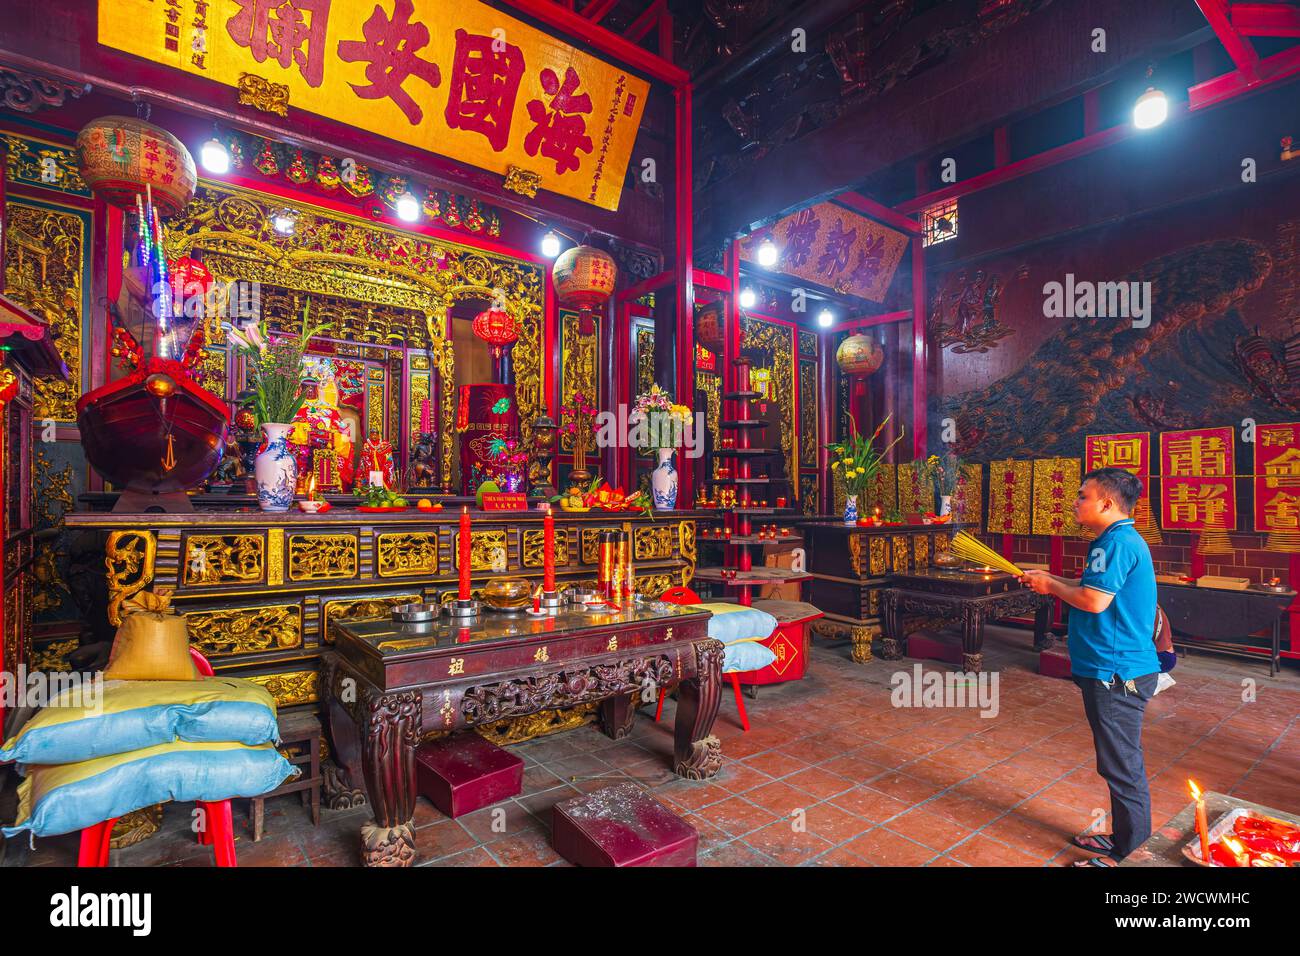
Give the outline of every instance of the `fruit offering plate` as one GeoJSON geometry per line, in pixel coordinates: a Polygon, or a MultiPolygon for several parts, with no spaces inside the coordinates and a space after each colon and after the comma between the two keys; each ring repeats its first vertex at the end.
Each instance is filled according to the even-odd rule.
{"type": "MultiPolygon", "coordinates": [[[[1191,840],[1181,848],[1183,855],[1200,866],[1239,866],[1232,853],[1221,843],[1225,837],[1235,839],[1242,844],[1248,859],[1253,860],[1265,852],[1282,861],[1271,865],[1300,866],[1300,826],[1244,808],[1238,807],[1221,816],[1208,829],[1211,860],[1207,863],[1201,857],[1199,836],[1193,831],[1191,840]]],[[[1266,864],[1250,863],[1255,866],[1266,864]]]]}
{"type": "Polygon", "coordinates": [[[391,513],[404,512],[410,510],[407,506],[377,506],[359,505],[356,510],[366,513],[391,513]]]}

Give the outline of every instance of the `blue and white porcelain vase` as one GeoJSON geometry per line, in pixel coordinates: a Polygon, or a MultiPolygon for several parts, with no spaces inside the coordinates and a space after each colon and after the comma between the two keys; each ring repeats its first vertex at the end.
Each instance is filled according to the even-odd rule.
{"type": "Polygon", "coordinates": [[[855,525],[859,517],[856,494],[847,494],[845,503],[844,522],[847,525],[855,525]]]}
{"type": "Polygon", "coordinates": [[[673,459],[675,448],[656,449],[657,464],[651,474],[651,485],[655,509],[660,510],[672,510],[676,508],[678,493],[678,474],[673,459]]]}
{"type": "Polygon", "coordinates": [[[293,424],[275,423],[265,423],[261,426],[266,443],[255,459],[254,473],[256,481],[259,504],[262,510],[268,512],[287,512],[293,503],[298,471],[297,463],[287,444],[287,437],[293,424]]]}

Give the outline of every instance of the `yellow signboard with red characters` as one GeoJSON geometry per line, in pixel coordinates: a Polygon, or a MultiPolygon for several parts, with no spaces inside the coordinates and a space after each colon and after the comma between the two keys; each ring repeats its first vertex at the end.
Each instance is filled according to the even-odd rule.
{"type": "Polygon", "coordinates": [[[288,105],[504,175],[513,166],[538,175],[541,188],[615,211],[649,90],[647,82],[476,0],[124,0],[99,0],[98,39],[103,45],[233,87],[247,74],[289,87],[288,105]]]}
{"type": "Polygon", "coordinates": [[[1255,529],[1260,532],[1300,532],[1300,423],[1257,424],[1254,451],[1255,529]]]}

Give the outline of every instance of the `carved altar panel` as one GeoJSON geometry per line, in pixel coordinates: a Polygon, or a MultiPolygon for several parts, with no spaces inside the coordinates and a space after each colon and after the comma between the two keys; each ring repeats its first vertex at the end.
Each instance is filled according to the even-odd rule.
{"type": "Polygon", "coordinates": [[[317,703],[319,695],[319,673],[314,670],[295,671],[266,675],[249,675],[244,678],[265,688],[273,697],[278,708],[317,703]]]}
{"type": "Polygon", "coordinates": [[[356,577],[357,572],[357,538],[348,534],[294,534],[289,536],[289,576],[292,581],[331,579],[356,577]]]}
{"type": "Polygon", "coordinates": [[[108,584],[108,621],[114,628],[122,623],[122,604],[153,582],[157,545],[157,541],[153,532],[147,531],[123,530],[110,532],[105,548],[108,584]]]}
{"type": "Polygon", "coordinates": [[[34,420],[52,419],[59,422],[76,422],[76,402],[81,393],[82,367],[83,288],[86,220],[84,215],[70,210],[49,209],[9,198],[5,205],[4,258],[5,294],[46,321],[51,327],[55,346],[70,372],[67,382],[55,377],[36,380],[33,414],[34,420]]]}
{"type": "Polygon", "coordinates": [[[633,533],[633,555],[636,560],[654,560],[672,557],[676,540],[675,529],[668,527],[651,527],[647,528],[636,528],[633,533]]]}
{"type": "MultiPolygon", "coordinates": [[[[508,563],[509,544],[508,537],[509,533],[505,530],[491,530],[487,531],[471,531],[471,571],[492,570],[505,570],[508,563]]],[[[460,561],[460,531],[453,535],[455,560],[455,566],[459,571],[460,561]]]]}
{"type": "Polygon", "coordinates": [[[770,361],[772,381],[772,400],[780,407],[780,447],[785,458],[789,475],[797,474],[794,444],[794,415],[795,397],[793,375],[793,358],[792,329],[786,326],[761,320],[750,316],[743,323],[741,348],[765,353],[770,361]]]}
{"type": "MultiPolygon", "coordinates": [[[[562,406],[574,407],[573,395],[580,393],[585,396],[587,404],[597,408],[600,392],[600,316],[588,316],[594,327],[590,334],[582,334],[581,329],[582,318],[577,312],[561,311],[561,364],[562,406]]],[[[561,450],[570,454],[574,448],[574,435],[561,433],[561,450]]],[[[597,453],[594,428],[586,450],[592,454],[597,453]]],[[[521,405],[521,423],[523,419],[523,410],[521,405]]],[[[515,354],[520,350],[516,345],[515,354]]]]}
{"type": "Polygon", "coordinates": [[[581,530],[580,541],[581,547],[580,551],[581,563],[586,564],[596,564],[598,560],[598,542],[600,532],[611,531],[617,532],[623,530],[617,526],[612,527],[589,528],[581,530]]]}
{"type": "MultiPolygon", "coordinates": [[[[711,447],[716,449],[721,447],[721,376],[711,373],[697,370],[695,374],[695,388],[704,393],[706,405],[705,414],[706,429],[711,441],[711,447]]],[[[723,466],[723,460],[713,455],[712,477],[717,477],[719,468],[723,466]]]]}
{"type": "Polygon", "coordinates": [[[636,390],[638,394],[648,392],[655,381],[655,333],[652,325],[648,326],[638,323],[636,327],[635,350],[636,390]]]}
{"type": "Polygon", "coordinates": [[[183,567],[182,580],[185,585],[219,585],[261,583],[263,575],[263,557],[264,543],[261,534],[197,535],[186,535],[182,556],[183,567]]]}
{"type": "MultiPolygon", "coordinates": [[[[523,567],[544,567],[544,530],[527,529],[523,531],[522,562],[523,567]]],[[[557,567],[566,565],[570,562],[569,551],[569,533],[567,529],[555,529],[554,537],[555,563],[557,567]]]]}
{"type": "Polygon", "coordinates": [[[302,646],[302,613],[299,604],[287,604],[251,607],[223,608],[208,610],[183,611],[192,646],[208,657],[224,657],[270,650],[283,650],[302,646]]]}
{"type": "Polygon", "coordinates": [[[799,462],[801,467],[814,468],[818,465],[819,434],[818,429],[818,408],[819,394],[817,386],[817,370],[815,362],[800,361],[799,366],[799,462]]]}
{"type": "Polygon", "coordinates": [[[438,536],[436,532],[398,532],[379,534],[377,540],[377,569],[380,577],[392,577],[416,574],[432,575],[437,573],[439,563],[438,550],[438,536]]]}

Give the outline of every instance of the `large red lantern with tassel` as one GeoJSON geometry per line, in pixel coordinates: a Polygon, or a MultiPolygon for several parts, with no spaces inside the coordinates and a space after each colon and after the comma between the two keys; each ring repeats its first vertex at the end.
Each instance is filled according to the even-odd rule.
{"type": "Polygon", "coordinates": [[[472,329],[476,336],[493,347],[494,358],[501,358],[503,349],[517,341],[518,331],[515,322],[507,311],[493,307],[479,313],[473,320],[472,329]]]}
{"type": "Polygon", "coordinates": [[[720,356],[723,352],[724,346],[724,329],[723,308],[721,302],[713,302],[707,304],[697,311],[697,319],[696,338],[698,343],[710,352],[720,356]]]}
{"type": "Polygon", "coordinates": [[[878,343],[864,334],[854,334],[843,340],[836,351],[836,362],[843,373],[850,376],[865,376],[873,374],[880,368],[884,360],[884,351],[878,343]]]}

